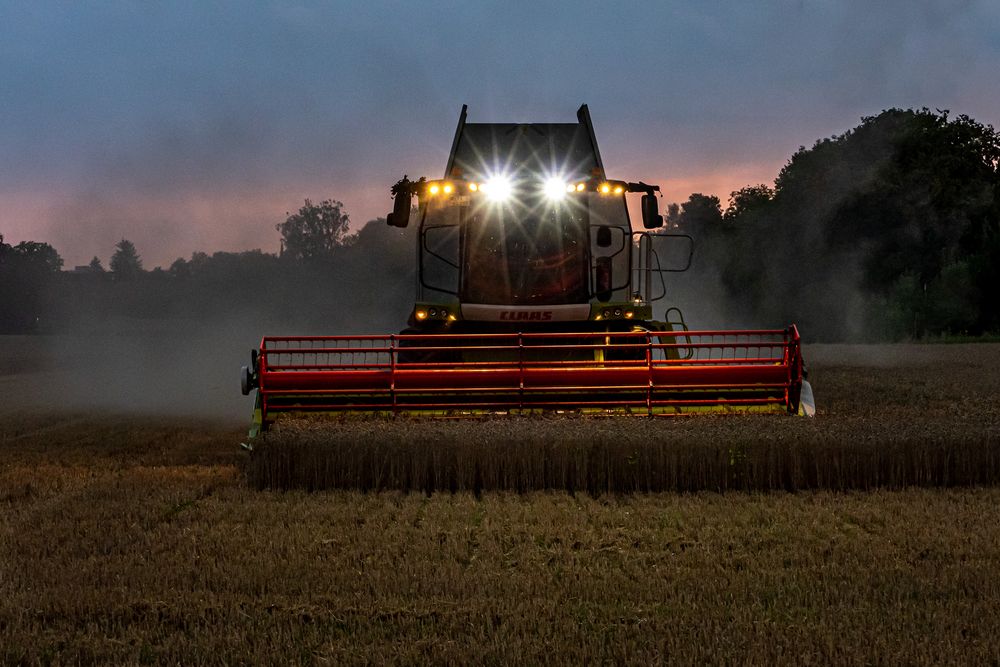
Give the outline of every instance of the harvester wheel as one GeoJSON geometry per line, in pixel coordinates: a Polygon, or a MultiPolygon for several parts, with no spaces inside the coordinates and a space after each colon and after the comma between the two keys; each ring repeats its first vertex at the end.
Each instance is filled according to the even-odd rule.
{"type": "Polygon", "coordinates": [[[254,388],[252,374],[248,366],[245,365],[241,367],[240,379],[241,383],[241,391],[244,396],[249,395],[250,391],[254,388]]]}

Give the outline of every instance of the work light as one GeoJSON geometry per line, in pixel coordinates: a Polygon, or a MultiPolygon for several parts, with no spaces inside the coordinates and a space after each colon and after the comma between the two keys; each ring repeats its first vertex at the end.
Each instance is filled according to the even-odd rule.
{"type": "Polygon", "coordinates": [[[567,191],[567,183],[562,179],[557,177],[553,177],[546,180],[543,187],[543,190],[547,198],[551,200],[560,200],[564,198],[567,191]]]}
{"type": "Polygon", "coordinates": [[[497,175],[490,178],[487,182],[480,186],[480,191],[484,192],[490,200],[498,202],[505,200],[510,196],[512,189],[512,185],[510,179],[504,175],[497,175]]]}

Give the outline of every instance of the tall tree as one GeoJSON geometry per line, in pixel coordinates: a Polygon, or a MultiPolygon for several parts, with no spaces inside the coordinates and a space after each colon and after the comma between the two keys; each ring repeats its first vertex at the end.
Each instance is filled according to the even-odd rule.
{"type": "Polygon", "coordinates": [[[132,242],[126,239],[122,239],[116,246],[116,250],[110,260],[110,268],[116,280],[127,281],[135,278],[142,273],[143,269],[141,258],[132,242]]]}
{"type": "Polygon", "coordinates": [[[60,271],[63,265],[63,260],[52,245],[41,242],[24,241],[13,247],[13,252],[25,260],[28,264],[34,264],[50,272],[56,272],[60,271]]]}
{"type": "Polygon", "coordinates": [[[95,272],[104,273],[105,269],[100,259],[96,256],[94,256],[88,265],[91,270],[95,272]]]}
{"type": "Polygon", "coordinates": [[[680,228],[681,224],[681,220],[680,205],[676,203],[669,203],[664,216],[664,229],[669,230],[675,230],[680,228]]]}
{"type": "Polygon", "coordinates": [[[49,298],[63,263],[62,259],[51,245],[46,243],[26,241],[13,246],[6,244],[0,235],[0,333],[19,333],[39,331],[47,325],[51,311],[49,298]]]}
{"type": "Polygon", "coordinates": [[[759,321],[774,323],[795,320],[818,338],[837,339],[860,336],[918,337],[945,332],[976,333],[1000,329],[1000,269],[1000,235],[996,224],[1000,216],[1000,136],[993,128],[961,115],[951,119],[946,111],[890,109],[863,119],[859,126],[839,136],[824,139],[795,153],[776,178],[773,197],[766,201],[767,190],[735,192],[727,216],[734,232],[726,239],[723,278],[735,301],[759,321]],[[745,225],[752,218],[760,224],[745,225]]]}
{"type": "Polygon", "coordinates": [[[343,203],[329,199],[315,205],[308,198],[297,213],[288,215],[285,221],[276,225],[276,229],[281,233],[283,250],[283,256],[298,260],[306,260],[330,257],[336,249],[350,244],[353,239],[348,233],[349,216],[343,209],[343,203]]]}
{"type": "Polygon", "coordinates": [[[680,221],[680,227],[686,232],[696,234],[711,232],[719,228],[722,218],[721,200],[716,196],[696,193],[690,195],[689,200],[681,204],[680,221]]]}
{"type": "Polygon", "coordinates": [[[746,219],[750,215],[758,212],[769,204],[774,199],[774,189],[764,184],[753,186],[746,186],[731,193],[728,206],[722,217],[728,222],[734,221],[742,216],[746,219]]]}
{"type": "Polygon", "coordinates": [[[191,268],[190,263],[183,258],[177,258],[170,266],[168,270],[169,273],[177,277],[188,278],[191,274],[191,268]]]}

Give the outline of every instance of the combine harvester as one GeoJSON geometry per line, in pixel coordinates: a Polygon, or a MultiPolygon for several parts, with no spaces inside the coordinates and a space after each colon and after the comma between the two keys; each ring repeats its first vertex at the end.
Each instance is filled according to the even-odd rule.
{"type": "Polygon", "coordinates": [[[798,329],[689,331],[678,308],[665,308],[662,321],[654,319],[653,304],[666,297],[664,273],[687,270],[694,248],[689,235],[662,232],[656,185],[608,179],[599,152],[586,104],[577,112],[578,123],[540,124],[467,123],[463,107],[443,179],[397,182],[389,225],[406,228],[412,220],[412,197],[417,197],[417,299],[407,329],[395,335],[265,337],[241,375],[244,396],[257,389],[251,439],[283,415],[302,413],[459,416],[553,413],[648,416],[722,412],[814,413],[811,387],[804,378],[798,329]],[[634,231],[627,206],[629,194],[639,194],[643,231],[634,231]]]}

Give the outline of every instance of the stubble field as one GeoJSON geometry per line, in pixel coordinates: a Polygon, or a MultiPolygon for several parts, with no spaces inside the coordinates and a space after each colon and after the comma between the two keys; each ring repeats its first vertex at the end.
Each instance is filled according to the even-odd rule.
{"type": "MultiPolygon", "coordinates": [[[[716,491],[641,493],[642,489],[577,488],[548,491],[475,491],[399,492],[260,490],[239,449],[244,425],[240,419],[149,415],[152,411],[57,402],[58,371],[27,362],[24,341],[7,342],[0,356],[0,662],[13,663],[501,663],[668,662],[974,664],[1000,661],[1000,523],[996,519],[1000,490],[991,484],[948,487],[928,479],[928,488],[872,482],[865,491],[716,491]]],[[[1000,345],[838,346],[806,348],[820,410],[818,419],[726,418],[670,420],[527,420],[447,423],[352,423],[321,432],[313,425],[283,431],[278,439],[344,447],[363,441],[385,447],[452,448],[465,444],[499,457],[507,446],[521,458],[530,446],[592,447],[594,442],[681,452],[717,447],[820,449],[995,453],[1000,437],[1000,345]]]]}

